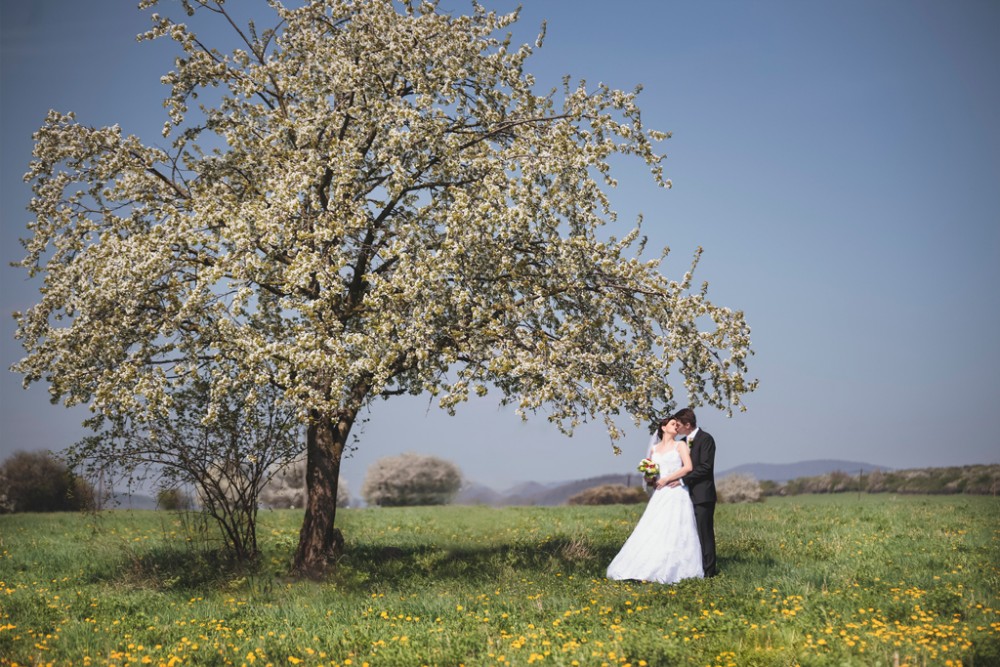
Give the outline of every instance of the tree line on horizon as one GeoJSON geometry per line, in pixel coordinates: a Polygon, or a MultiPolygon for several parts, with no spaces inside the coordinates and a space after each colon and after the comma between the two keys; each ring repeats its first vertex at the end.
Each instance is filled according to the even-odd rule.
{"type": "Polygon", "coordinates": [[[1000,491],[1000,464],[979,464],[963,466],[920,468],[891,471],[876,470],[871,472],[853,474],[841,470],[814,476],[796,478],[785,482],[765,480],[760,482],[763,496],[785,496],[807,494],[842,493],[952,494],[995,495],[1000,491]]]}
{"type": "MultiPolygon", "coordinates": [[[[788,481],[758,480],[747,474],[729,474],[718,479],[720,502],[760,502],[769,497],[837,493],[863,493],[996,495],[1000,489],[1000,464],[975,465],[850,473],[838,470],[819,475],[800,477],[788,481]]],[[[47,452],[16,452],[0,463],[0,514],[18,512],[93,511],[108,508],[107,489],[99,490],[93,481],[73,470],[57,455],[47,452]]],[[[369,507],[446,505],[453,503],[462,485],[462,473],[456,464],[436,457],[408,453],[395,457],[386,457],[375,462],[368,471],[360,494],[369,507]]],[[[294,509],[303,507],[306,488],[304,459],[280,467],[260,490],[255,502],[266,509],[294,509]]],[[[645,502],[649,496],[644,488],[611,483],[600,477],[600,482],[575,492],[564,503],[574,505],[634,504],[645,502]]],[[[196,497],[199,492],[168,485],[158,488],[155,498],[157,508],[165,510],[192,510],[204,505],[196,497]]],[[[342,481],[338,489],[338,506],[352,506],[347,484],[342,481]]]]}

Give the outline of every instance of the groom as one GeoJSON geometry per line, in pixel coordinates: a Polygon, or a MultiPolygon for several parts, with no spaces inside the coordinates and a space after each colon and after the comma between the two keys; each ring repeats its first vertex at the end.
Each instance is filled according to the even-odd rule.
{"type": "MultiPolygon", "coordinates": [[[[689,491],[693,504],[702,553],[704,577],[714,577],[717,573],[714,525],[714,513],[717,499],[714,478],[714,464],[716,448],[714,438],[708,433],[698,428],[695,413],[691,408],[682,408],[673,417],[682,426],[678,430],[679,434],[684,435],[689,445],[693,470],[682,479],[689,491]]],[[[671,486],[677,485],[674,481],[671,486]]]]}

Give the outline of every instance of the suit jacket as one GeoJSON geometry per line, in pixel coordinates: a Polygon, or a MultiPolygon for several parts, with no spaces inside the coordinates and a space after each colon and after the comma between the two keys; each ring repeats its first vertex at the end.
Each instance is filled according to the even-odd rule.
{"type": "Polygon", "coordinates": [[[714,438],[708,433],[700,429],[689,444],[691,452],[693,470],[682,479],[687,487],[694,504],[707,503],[713,503],[717,501],[717,497],[714,478],[714,464],[716,449],[714,438]]]}

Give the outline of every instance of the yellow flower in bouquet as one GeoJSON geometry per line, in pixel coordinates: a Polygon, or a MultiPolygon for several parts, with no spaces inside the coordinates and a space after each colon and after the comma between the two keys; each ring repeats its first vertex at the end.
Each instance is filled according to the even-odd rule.
{"type": "Polygon", "coordinates": [[[643,458],[638,465],[638,470],[643,474],[647,484],[651,485],[655,483],[656,479],[660,472],[659,465],[649,458],[643,458]]]}

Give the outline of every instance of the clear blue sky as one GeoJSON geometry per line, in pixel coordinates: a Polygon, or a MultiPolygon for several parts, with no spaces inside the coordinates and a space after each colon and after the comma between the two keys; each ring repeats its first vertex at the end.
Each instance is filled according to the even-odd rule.
{"type": "MultiPolygon", "coordinates": [[[[674,133],[665,145],[670,192],[655,188],[639,164],[618,172],[619,235],[642,212],[652,245],[673,248],[666,271],[680,277],[697,245],[706,250],[698,272],[716,302],[746,311],[756,351],[750,366],[761,388],[747,398],[748,412],[731,418],[705,408],[698,413],[703,427],[717,436],[719,471],[749,462],[779,463],[824,458],[854,460],[896,468],[1000,462],[995,412],[1000,399],[1000,297],[1000,4],[991,0],[919,0],[630,2],[528,1],[516,30],[520,41],[532,41],[543,18],[548,21],[548,40],[527,66],[548,87],[564,74],[629,90],[641,82],[645,125],[674,133]]],[[[26,235],[28,187],[20,181],[30,159],[31,137],[50,108],[76,111],[80,122],[99,126],[117,123],[150,143],[161,142],[163,87],[157,82],[173,63],[171,44],[134,42],[149,21],[132,0],[0,2],[0,124],[3,318],[0,330],[0,459],[19,449],[60,449],[83,435],[84,412],[50,405],[43,385],[22,391],[19,377],[6,370],[21,354],[10,313],[35,303],[38,286],[7,264],[21,257],[17,238],[26,235]]],[[[378,458],[407,451],[438,455],[458,463],[468,478],[501,489],[520,480],[554,481],[631,471],[646,446],[646,432],[634,429],[616,458],[601,427],[585,428],[568,440],[540,418],[524,425],[492,398],[469,403],[452,419],[420,397],[379,403],[364,426],[358,451],[344,463],[344,476],[355,493],[368,466],[378,458]]],[[[486,0],[486,7],[506,10],[516,3],[486,0]]]]}

